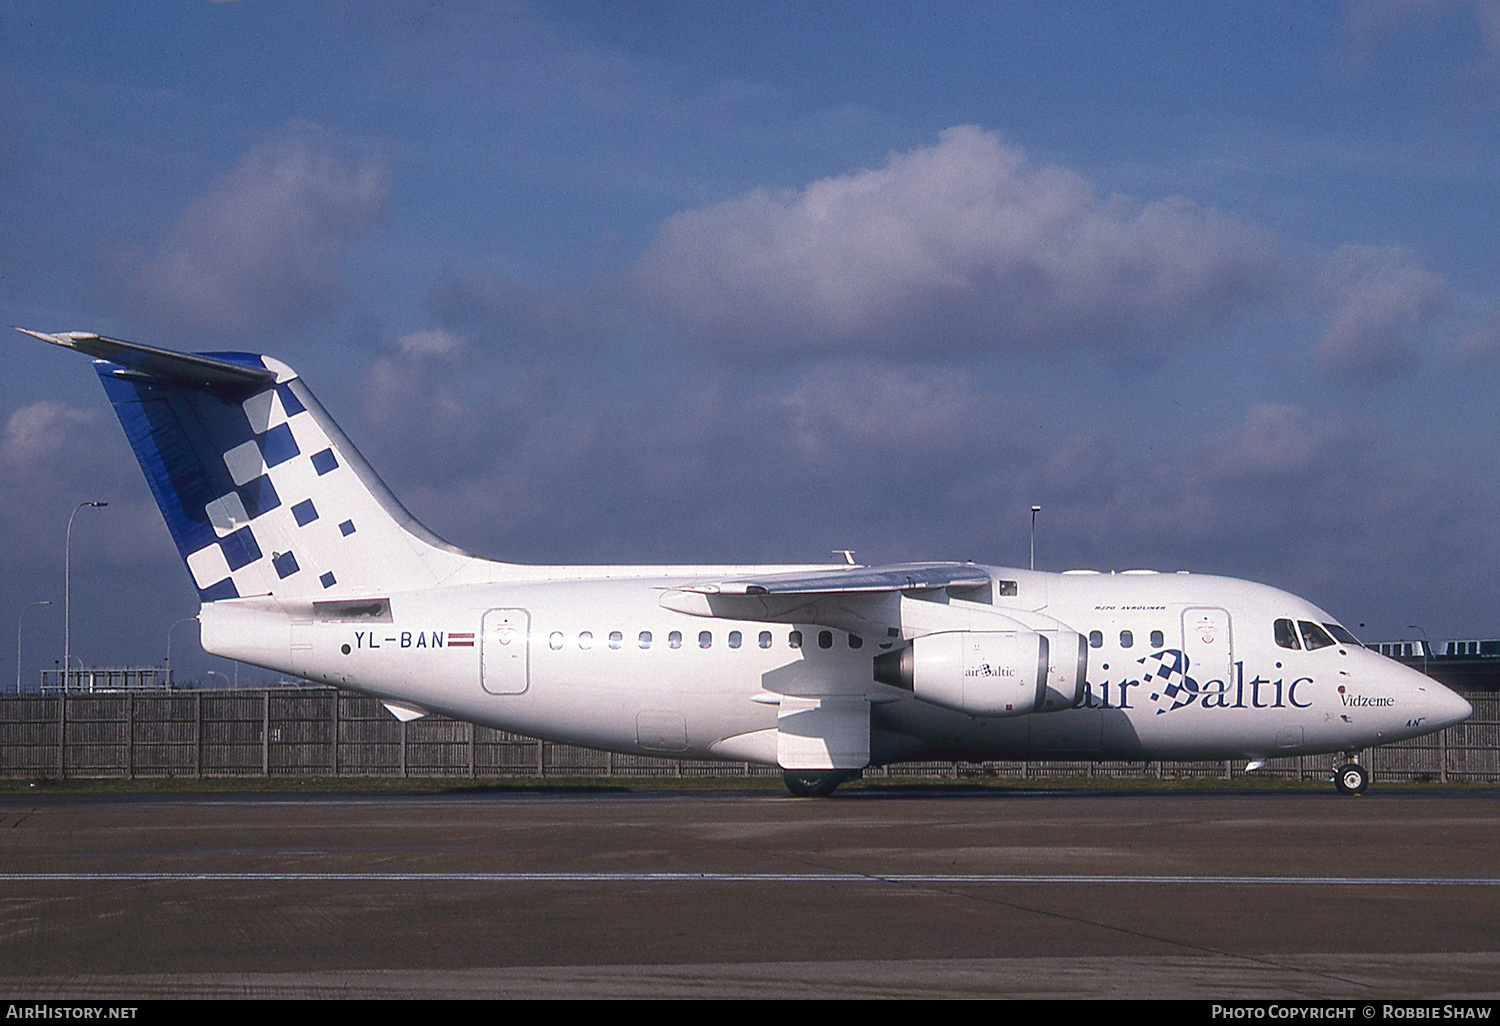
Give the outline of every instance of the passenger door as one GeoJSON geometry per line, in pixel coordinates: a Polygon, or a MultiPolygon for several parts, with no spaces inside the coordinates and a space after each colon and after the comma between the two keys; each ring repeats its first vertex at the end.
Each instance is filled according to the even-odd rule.
{"type": "Polygon", "coordinates": [[[527,610],[516,608],[489,609],[483,616],[481,634],[481,683],[484,690],[497,695],[525,693],[529,685],[529,614],[527,610]]]}
{"type": "Polygon", "coordinates": [[[1219,680],[1227,684],[1232,681],[1233,649],[1230,617],[1227,610],[1214,607],[1189,607],[1182,613],[1183,651],[1189,663],[1184,671],[1200,684],[1210,680],[1219,680]]]}

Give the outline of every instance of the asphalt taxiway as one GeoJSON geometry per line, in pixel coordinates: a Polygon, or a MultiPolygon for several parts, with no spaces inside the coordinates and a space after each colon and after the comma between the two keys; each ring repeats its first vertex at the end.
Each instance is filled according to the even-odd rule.
{"type": "Polygon", "coordinates": [[[682,996],[1072,996],[1246,998],[1471,998],[1500,996],[1500,792],[1379,792],[1355,799],[1324,793],[851,792],[820,801],[765,794],[529,792],[418,796],[14,796],[0,798],[0,994],[30,999],[232,996],[467,997],[682,996]]]}

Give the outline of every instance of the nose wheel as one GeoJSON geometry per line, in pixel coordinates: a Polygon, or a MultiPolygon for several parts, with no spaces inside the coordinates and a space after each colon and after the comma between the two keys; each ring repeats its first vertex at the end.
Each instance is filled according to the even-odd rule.
{"type": "Polygon", "coordinates": [[[1337,767],[1333,781],[1338,792],[1347,795],[1358,795],[1363,793],[1369,784],[1369,772],[1359,764],[1351,761],[1337,767]]]}

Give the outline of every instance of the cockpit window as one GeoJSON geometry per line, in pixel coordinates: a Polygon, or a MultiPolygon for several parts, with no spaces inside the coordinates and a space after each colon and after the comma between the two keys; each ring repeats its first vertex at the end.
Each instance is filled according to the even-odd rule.
{"type": "Polygon", "coordinates": [[[1309,651],[1336,644],[1330,634],[1317,624],[1309,621],[1299,621],[1298,623],[1305,646],[1309,651]]]}
{"type": "Polygon", "coordinates": [[[1293,622],[1286,618],[1281,618],[1274,621],[1274,631],[1275,643],[1280,647],[1297,651],[1301,648],[1293,622]]]}
{"type": "Polygon", "coordinates": [[[1336,623],[1324,623],[1323,625],[1336,640],[1342,644],[1359,647],[1362,644],[1346,628],[1336,623]]]}

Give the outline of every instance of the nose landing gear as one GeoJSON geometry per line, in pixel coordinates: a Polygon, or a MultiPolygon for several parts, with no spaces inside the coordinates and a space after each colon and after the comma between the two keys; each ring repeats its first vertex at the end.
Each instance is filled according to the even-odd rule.
{"type": "Polygon", "coordinates": [[[1333,782],[1338,792],[1345,795],[1361,795],[1369,784],[1369,772],[1355,760],[1358,753],[1346,752],[1345,757],[1350,760],[1335,769],[1333,782]]]}

